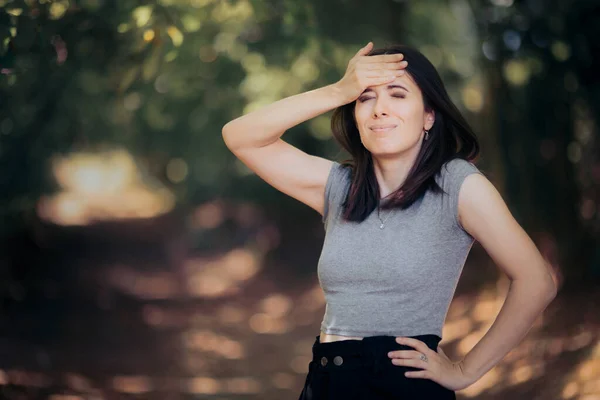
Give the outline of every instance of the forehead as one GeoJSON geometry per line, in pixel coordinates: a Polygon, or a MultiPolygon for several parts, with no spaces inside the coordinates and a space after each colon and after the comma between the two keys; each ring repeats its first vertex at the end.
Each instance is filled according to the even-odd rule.
{"type": "Polygon", "coordinates": [[[376,91],[386,90],[389,86],[393,86],[397,85],[406,88],[409,92],[416,93],[420,93],[420,90],[416,83],[410,74],[407,71],[404,75],[397,77],[391,82],[382,85],[370,86],[364,91],[376,91]]]}

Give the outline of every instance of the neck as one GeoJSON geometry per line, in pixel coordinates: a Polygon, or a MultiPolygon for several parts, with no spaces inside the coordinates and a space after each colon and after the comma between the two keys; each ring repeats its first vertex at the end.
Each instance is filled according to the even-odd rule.
{"type": "Polygon", "coordinates": [[[373,157],[374,171],[378,182],[380,194],[380,198],[384,198],[393,192],[399,189],[405,181],[411,168],[414,164],[421,146],[415,146],[417,147],[402,154],[396,155],[393,157],[373,157]]]}

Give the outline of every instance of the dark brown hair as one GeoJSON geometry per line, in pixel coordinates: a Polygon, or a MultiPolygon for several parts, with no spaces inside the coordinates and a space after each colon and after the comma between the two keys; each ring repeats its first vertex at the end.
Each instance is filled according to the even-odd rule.
{"type": "MultiPolygon", "coordinates": [[[[384,48],[374,49],[367,55],[396,54],[401,52],[408,63],[406,70],[421,90],[425,109],[435,113],[435,121],[429,132],[429,139],[423,142],[414,164],[401,188],[390,194],[380,209],[407,208],[422,196],[428,189],[438,192],[443,191],[436,182],[434,177],[445,163],[455,158],[460,158],[473,162],[479,154],[479,143],[472,129],[450,98],[436,69],[424,55],[414,48],[404,45],[393,45],[384,48]]],[[[352,182],[343,208],[343,218],[349,221],[362,222],[379,204],[380,192],[374,169],[372,155],[362,144],[353,114],[356,101],[334,109],[331,122],[332,133],[339,144],[351,155],[351,159],[343,163],[352,170],[352,182]]]]}

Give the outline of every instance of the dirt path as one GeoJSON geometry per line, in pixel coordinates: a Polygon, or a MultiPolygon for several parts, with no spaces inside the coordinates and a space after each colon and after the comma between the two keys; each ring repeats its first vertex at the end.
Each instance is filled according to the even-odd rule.
{"type": "MultiPolygon", "coordinates": [[[[324,301],[314,273],[294,263],[305,263],[305,257],[263,257],[269,247],[251,246],[245,249],[209,255],[187,255],[182,266],[175,268],[162,267],[165,261],[149,249],[151,257],[136,256],[120,261],[120,256],[88,258],[81,252],[67,261],[62,257],[39,257],[35,275],[40,281],[34,294],[5,303],[0,319],[0,399],[88,399],[244,399],[278,400],[297,398],[305,378],[312,345],[324,313],[324,301]],[[64,271],[50,274],[54,279],[62,278],[63,286],[49,287],[41,272],[45,268],[64,271]],[[182,295],[181,281],[187,284],[186,295],[182,295]]],[[[600,289],[584,288],[575,293],[560,293],[520,346],[477,383],[457,394],[459,399],[600,400],[600,289]]],[[[445,324],[442,345],[450,357],[457,358],[469,350],[486,331],[502,304],[505,282],[493,279],[497,273],[480,249],[474,249],[465,269],[445,324]]]]}

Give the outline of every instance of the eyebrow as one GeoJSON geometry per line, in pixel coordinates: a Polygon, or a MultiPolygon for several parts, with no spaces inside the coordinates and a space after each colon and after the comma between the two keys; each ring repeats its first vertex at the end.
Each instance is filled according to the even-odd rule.
{"type": "MultiPolygon", "coordinates": [[[[391,84],[393,85],[388,85],[387,88],[388,90],[392,89],[396,89],[399,88],[404,90],[408,92],[410,92],[407,88],[401,85],[397,84],[391,84]]],[[[363,93],[373,92],[373,89],[369,88],[368,88],[364,90],[363,93]]]]}

